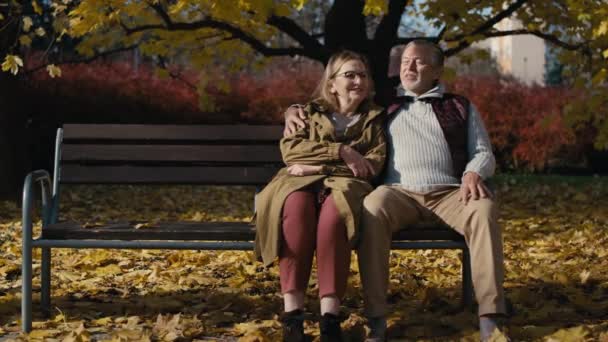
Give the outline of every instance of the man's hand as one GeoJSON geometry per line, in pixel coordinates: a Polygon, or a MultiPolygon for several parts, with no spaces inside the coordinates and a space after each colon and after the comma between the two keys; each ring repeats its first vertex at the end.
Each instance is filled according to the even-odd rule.
{"type": "Polygon", "coordinates": [[[285,122],[285,126],[283,136],[286,137],[295,133],[298,128],[304,128],[305,124],[304,120],[306,119],[306,114],[305,114],[301,105],[293,105],[288,107],[284,114],[285,122]]]}
{"type": "Polygon", "coordinates": [[[372,164],[367,160],[358,152],[349,146],[347,145],[340,145],[339,154],[349,168],[353,173],[355,177],[366,179],[371,177],[375,173],[372,164]]]}
{"type": "Polygon", "coordinates": [[[460,188],[459,199],[460,201],[464,201],[466,206],[469,199],[477,200],[480,198],[490,198],[492,197],[491,193],[485,185],[481,177],[477,173],[473,172],[466,172],[462,178],[462,183],[460,188]]]}
{"type": "Polygon", "coordinates": [[[287,168],[289,174],[291,175],[300,176],[304,176],[318,174],[322,171],[322,166],[318,165],[309,165],[299,164],[295,164],[290,166],[287,168]]]}

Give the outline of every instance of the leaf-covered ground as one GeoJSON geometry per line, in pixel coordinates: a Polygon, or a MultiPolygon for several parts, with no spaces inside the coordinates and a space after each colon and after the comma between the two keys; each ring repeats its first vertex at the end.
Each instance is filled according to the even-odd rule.
{"type": "MultiPolygon", "coordinates": [[[[50,318],[42,318],[36,305],[39,298],[39,277],[34,278],[34,331],[28,336],[20,334],[20,269],[21,251],[20,210],[12,202],[0,201],[0,340],[113,341],[179,340],[276,341],[281,339],[280,324],[277,319],[282,307],[276,267],[265,269],[253,259],[251,252],[126,250],[53,250],[52,275],[52,312],[50,318]]],[[[513,308],[509,334],[516,341],[608,341],[608,179],[601,177],[570,178],[550,177],[503,177],[497,183],[498,197],[501,203],[501,223],[504,230],[506,265],[506,291],[513,308]]],[[[389,300],[393,309],[389,321],[391,340],[410,341],[479,340],[475,315],[459,310],[460,290],[460,267],[458,251],[393,251],[389,300]]],[[[62,197],[62,218],[92,223],[113,220],[171,221],[176,220],[250,220],[253,189],[210,187],[80,187],[65,188],[62,197]]],[[[355,254],[344,307],[345,319],[343,327],[349,340],[360,341],[365,332],[355,254]]],[[[307,299],[310,315],[305,332],[314,337],[319,335],[317,317],[318,307],[316,277],[313,272],[307,299]]],[[[34,274],[39,275],[39,250],[35,255],[34,274]]]]}

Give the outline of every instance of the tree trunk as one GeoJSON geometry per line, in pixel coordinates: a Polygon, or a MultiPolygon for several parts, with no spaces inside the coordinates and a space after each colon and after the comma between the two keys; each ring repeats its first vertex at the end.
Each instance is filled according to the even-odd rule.
{"type": "Polygon", "coordinates": [[[0,76],[0,109],[0,198],[13,199],[18,199],[23,183],[24,177],[29,167],[27,160],[28,149],[28,145],[25,128],[26,124],[24,117],[20,111],[14,100],[17,95],[16,86],[17,81],[13,77],[3,73],[0,76]]]}
{"type": "Polygon", "coordinates": [[[362,12],[364,5],[364,0],[336,0],[327,14],[325,22],[325,46],[330,50],[332,54],[342,49],[349,49],[360,53],[367,54],[369,50],[366,30],[365,19],[362,12]]]}
{"type": "Polygon", "coordinates": [[[388,68],[390,57],[390,52],[397,34],[398,24],[405,5],[407,1],[403,0],[391,2],[391,13],[379,26],[374,40],[370,40],[367,36],[365,20],[363,13],[364,1],[358,0],[336,0],[327,14],[325,21],[325,46],[333,53],[343,49],[347,49],[367,55],[370,66],[376,89],[376,103],[385,104],[387,99],[394,92],[394,88],[398,83],[398,78],[388,79],[388,68]]]}
{"type": "MultiPolygon", "coordinates": [[[[23,183],[24,177],[29,167],[27,160],[27,141],[25,128],[26,124],[25,116],[22,109],[17,102],[18,92],[18,82],[17,78],[10,74],[0,71],[0,198],[19,199],[20,193],[23,183]]],[[[5,26],[0,38],[0,59],[3,59],[6,54],[10,52],[17,36],[19,25],[18,19],[8,23],[11,19],[7,13],[3,12],[5,19],[0,25],[5,26]]]]}

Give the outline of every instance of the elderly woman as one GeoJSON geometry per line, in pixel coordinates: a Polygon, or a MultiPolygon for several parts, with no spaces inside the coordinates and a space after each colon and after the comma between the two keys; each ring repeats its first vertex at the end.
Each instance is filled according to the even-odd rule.
{"type": "Polygon", "coordinates": [[[386,156],[386,146],[382,123],[382,109],[371,103],[373,88],[368,65],[364,57],[351,51],[343,51],[332,56],[313,95],[313,100],[305,106],[304,110],[307,114],[306,127],[281,140],[280,145],[283,159],[286,165],[258,196],[256,252],[267,266],[279,257],[281,291],[284,297],[283,331],[285,341],[300,341],[304,339],[303,324],[304,295],[310,276],[313,256],[316,249],[321,316],[321,341],[341,341],[340,322],[338,318],[341,299],[345,291],[350,263],[351,248],[356,239],[363,198],[373,189],[369,181],[381,171],[386,156]]]}

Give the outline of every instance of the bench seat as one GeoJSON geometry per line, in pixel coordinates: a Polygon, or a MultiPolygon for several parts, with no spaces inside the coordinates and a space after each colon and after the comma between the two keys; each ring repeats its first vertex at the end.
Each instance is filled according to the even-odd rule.
{"type": "MultiPolygon", "coordinates": [[[[102,225],[88,225],[84,226],[76,222],[64,222],[48,225],[42,232],[41,239],[58,240],[87,240],[155,240],[214,241],[253,241],[255,237],[255,229],[251,224],[244,222],[164,222],[156,223],[134,222],[119,222],[102,225]]],[[[393,241],[407,240],[414,241],[433,241],[437,240],[458,241],[464,241],[462,236],[450,228],[433,225],[417,225],[402,230],[393,234],[393,241]]]]}

